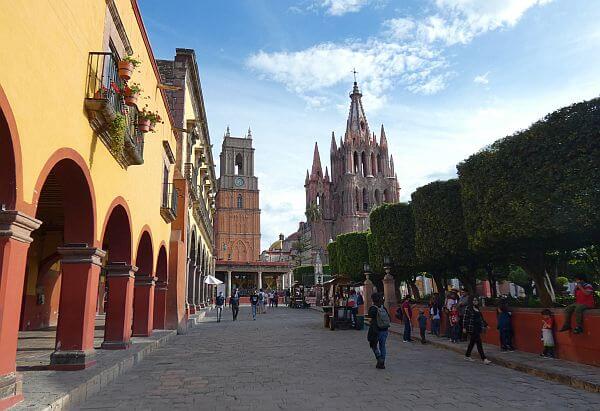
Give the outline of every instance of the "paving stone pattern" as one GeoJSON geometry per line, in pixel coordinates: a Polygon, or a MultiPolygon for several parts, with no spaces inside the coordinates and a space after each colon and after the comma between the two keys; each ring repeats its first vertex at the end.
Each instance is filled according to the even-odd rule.
{"type": "Polygon", "coordinates": [[[498,366],[466,361],[456,353],[426,345],[402,342],[399,336],[391,335],[388,341],[387,370],[374,369],[375,361],[366,341],[366,331],[344,330],[331,331],[322,327],[322,315],[315,311],[278,308],[251,321],[249,308],[243,306],[238,322],[232,322],[229,309],[224,310],[224,321],[216,324],[213,313],[206,317],[204,323],[187,334],[172,339],[169,345],[154,351],[135,367],[81,405],[79,409],[161,410],[165,409],[228,410],[334,410],[365,409],[371,410],[428,409],[561,409],[600,410],[600,395],[588,392],[498,366]]]}

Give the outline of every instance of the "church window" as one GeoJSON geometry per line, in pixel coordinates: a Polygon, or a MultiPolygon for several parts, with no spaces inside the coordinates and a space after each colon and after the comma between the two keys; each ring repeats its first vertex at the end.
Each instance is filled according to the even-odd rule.
{"type": "Polygon", "coordinates": [[[360,211],[360,197],[358,188],[356,188],[355,193],[355,199],[356,211],[360,211]]]}
{"type": "Polygon", "coordinates": [[[238,194],[237,201],[237,208],[242,209],[243,207],[243,198],[241,194],[238,194]]]}
{"type": "Polygon", "coordinates": [[[344,215],[345,207],[345,193],[346,192],[342,191],[341,196],[341,214],[344,215]]]}
{"type": "Polygon", "coordinates": [[[372,167],[371,174],[374,176],[378,175],[377,174],[377,165],[374,153],[371,153],[371,169],[372,167]]]}
{"type": "Polygon", "coordinates": [[[239,153],[238,153],[235,158],[235,173],[236,175],[240,175],[243,174],[243,158],[241,154],[239,153]]]}
{"type": "Polygon", "coordinates": [[[384,201],[387,203],[391,202],[389,197],[389,193],[388,189],[385,189],[384,192],[384,201]]]}
{"type": "Polygon", "coordinates": [[[376,188],[374,195],[375,193],[375,202],[377,205],[381,204],[381,194],[379,190],[377,189],[376,188]]]}
{"type": "Polygon", "coordinates": [[[381,173],[383,170],[381,159],[381,155],[379,153],[377,156],[377,169],[378,173],[381,173]]]}
{"type": "Polygon", "coordinates": [[[368,173],[367,161],[365,152],[362,152],[361,156],[362,172],[363,177],[366,177],[368,173]]]}
{"type": "Polygon", "coordinates": [[[317,194],[316,199],[316,204],[318,208],[321,204],[320,196],[321,195],[317,194]]]}
{"type": "Polygon", "coordinates": [[[354,174],[358,174],[360,165],[359,164],[359,157],[357,152],[354,152],[353,159],[353,169],[354,174]]]}
{"type": "Polygon", "coordinates": [[[365,131],[365,122],[363,121],[360,122],[360,127],[361,131],[365,131]]]}
{"type": "Polygon", "coordinates": [[[362,193],[363,207],[363,211],[368,211],[369,207],[369,199],[368,194],[366,188],[363,188],[362,193]]]}

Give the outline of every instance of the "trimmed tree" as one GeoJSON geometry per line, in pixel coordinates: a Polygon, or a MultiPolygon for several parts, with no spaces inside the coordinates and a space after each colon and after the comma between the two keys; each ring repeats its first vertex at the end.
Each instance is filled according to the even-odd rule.
{"type": "Polygon", "coordinates": [[[443,272],[448,269],[456,274],[470,292],[474,292],[475,284],[475,263],[468,250],[467,237],[465,231],[459,184],[457,178],[446,181],[436,181],[419,188],[412,194],[412,200],[415,224],[415,245],[416,255],[425,270],[430,271],[440,293],[443,289],[443,272]],[[466,265],[466,270],[459,269],[461,265],[466,265]]]}
{"type": "Polygon", "coordinates": [[[337,257],[337,245],[336,241],[335,241],[328,243],[327,247],[329,263],[330,271],[332,275],[338,274],[339,273],[339,269],[337,257]]]}
{"type": "Polygon", "coordinates": [[[545,252],[557,250],[570,250],[592,244],[600,238],[600,146],[599,142],[600,122],[600,98],[563,108],[550,114],[527,129],[498,141],[458,165],[467,236],[470,248],[497,256],[506,256],[526,271],[535,282],[542,306],[552,305],[551,285],[545,270],[545,252]]]}
{"type": "Polygon", "coordinates": [[[363,280],[363,271],[364,263],[369,261],[367,238],[367,232],[355,232],[338,235],[335,242],[336,244],[337,261],[339,273],[349,276],[352,280],[357,281],[363,280]]]}

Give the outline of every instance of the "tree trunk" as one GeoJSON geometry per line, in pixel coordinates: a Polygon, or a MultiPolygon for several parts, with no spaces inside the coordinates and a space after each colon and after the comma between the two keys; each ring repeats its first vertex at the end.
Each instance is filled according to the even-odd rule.
{"type": "Polygon", "coordinates": [[[491,265],[487,264],[485,268],[487,273],[488,281],[490,285],[491,297],[495,299],[497,298],[497,294],[496,281],[493,270],[493,268],[491,265]]]}
{"type": "Polygon", "coordinates": [[[552,295],[554,294],[551,283],[546,280],[547,276],[544,261],[544,252],[535,252],[527,255],[523,260],[521,264],[523,268],[533,280],[535,284],[538,296],[543,307],[552,307],[553,303],[552,295]]]}
{"type": "Polygon", "coordinates": [[[433,280],[436,285],[437,291],[439,295],[439,298],[442,304],[445,299],[445,290],[446,290],[443,283],[443,279],[441,273],[435,271],[431,273],[433,280]]]}
{"type": "Polygon", "coordinates": [[[420,293],[418,288],[416,285],[415,280],[411,277],[407,282],[409,286],[409,289],[413,299],[419,299],[420,297],[420,293]]]}

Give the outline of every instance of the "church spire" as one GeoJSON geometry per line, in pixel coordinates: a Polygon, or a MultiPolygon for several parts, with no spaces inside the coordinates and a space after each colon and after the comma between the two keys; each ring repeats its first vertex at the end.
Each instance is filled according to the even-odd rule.
{"type": "Polygon", "coordinates": [[[335,135],[333,131],[332,130],[331,139],[331,146],[330,150],[332,154],[333,153],[337,151],[337,146],[335,138],[335,135]]]}
{"type": "Polygon", "coordinates": [[[380,147],[383,149],[387,149],[387,140],[384,128],[384,127],[383,123],[381,126],[380,141],[380,147]]]}
{"type": "Polygon", "coordinates": [[[252,134],[250,126],[249,127],[247,133],[247,137],[248,139],[252,139],[252,134]]]}
{"type": "Polygon", "coordinates": [[[225,135],[223,136],[227,137],[230,137],[230,129],[229,124],[226,129],[225,135]]]}
{"type": "Polygon", "coordinates": [[[322,168],[320,158],[317,141],[315,144],[313,157],[313,161],[311,173],[311,177],[315,176],[319,177],[323,176],[322,172],[322,168]]]}
{"type": "Polygon", "coordinates": [[[346,140],[356,140],[360,141],[369,139],[370,135],[368,124],[362,103],[362,94],[361,94],[356,81],[354,81],[353,90],[350,95],[351,101],[348,119],[347,121],[346,140]]]}
{"type": "Polygon", "coordinates": [[[390,175],[393,176],[395,175],[394,164],[393,155],[390,155],[390,175]]]}
{"type": "Polygon", "coordinates": [[[306,173],[305,184],[306,186],[309,182],[309,172],[307,168],[306,173]]]}
{"type": "Polygon", "coordinates": [[[326,182],[329,182],[330,178],[329,176],[328,167],[326,166],[325,170],[325,174],[324,179],[326,182]]]}

